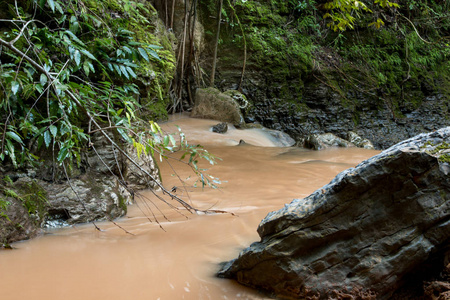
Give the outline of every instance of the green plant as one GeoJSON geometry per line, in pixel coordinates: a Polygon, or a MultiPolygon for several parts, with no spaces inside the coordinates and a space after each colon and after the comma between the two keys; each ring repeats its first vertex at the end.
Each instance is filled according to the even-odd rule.
{"type": "Polygon", "coordinates": [[[6,215],[6,211],[11,204],[9,201],[5,200],[0,198],[0,216],[1,218],[5,218],[6,220],[11,221],[7,214],[6,215]]]}
{"type": "MultiPolygon", "coordinates": [[[[331,21],[326,25],[334,31],[344,31],[348,29],[354,29],[355,23],[358,20],[362,18],[362,13],[367,12],[371,13],[372,11],[363,1],[355,0],[357,1],[349,0],[335,0],[324,3],[322,7],[323,10],[327,11],[323,16],[324,19],[328,19],[331,21]]],[[[392,2],[388,0],[375,0],[374,4],[379,6],[383,8],[399,8],[398,3],[392,2]]],[[[369,26],[373,26],[379,28],[385,23],[379,18],[374,22],[370,23],[369,26]]]]}
{"type": "MultiPolygon", "coordinates": [[[[155,73],[152,69],[169,64],[160,54],[164,53],[162,46],[151,42],[155,39],[148,33],[130,29],[150,26],[147,16],[151,11],[139,1],[125,0],[106,1],[58,0],[33,0],[19,7],[19,2],[9,3],[10,19],[0,20],[8,29],[0,38],[0,87],[0,158],[2,162],[9,161],[16,168],[39,163],[39,153],[49,152],[55,163],[66,172],[75,166],[79,167],[82,161],[82,154],[92,148],[91,135],[99,131],[108,142],[152,179],[158,181],[132,160],[121,145],[109,135],[107,131],[117,132],[125,141],[131,143],[139,152],[149,155],[157,152],[163,158],[174,149],[173,140],[162,132],[155,122],[147,126],[140,113],[142,106],[140,102],[143,83],[154,86],[158,100],[162,98],[160,83],[165,81],[163,73],[147,82],[148,77],[155,73]]],[[[193,160],[188,162],[196,172],[201,172],[193,160]]],[[[185,149],[199,154],[198,147],[192,146],[185,149]]],[[[194,208],[175,196],[188,210],[194,208]]],[[[31,205],[27,205],[30,211],[36,209],[31,205]]],[[[158,182],[163,191],[170,193],[158,182]]],[[[206,154],[201,156],[208,158],[213,156],[206,154]]]]}

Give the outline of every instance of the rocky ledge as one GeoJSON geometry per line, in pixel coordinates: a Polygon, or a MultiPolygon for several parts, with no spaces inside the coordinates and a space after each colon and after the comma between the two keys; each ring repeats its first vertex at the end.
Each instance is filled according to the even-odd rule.
{"type": "Polygon", "coordinates": [[[269,213],[259,226],[257,230],[262,240],[242,251],[238,258],[224,264],[218,275],[222,277],[233,278],[242,284],[256,288],[284,298],[309,299],[387,299],[401,286],[405,276],[415,270],[429,258],[445,250],[450,236],[450,170],[448,162],[450,157],[450,127],[427,134],[422,134],[398,144],[338,175],[329,183],[304,199],[296,199],[278,211],[269,213]]]}

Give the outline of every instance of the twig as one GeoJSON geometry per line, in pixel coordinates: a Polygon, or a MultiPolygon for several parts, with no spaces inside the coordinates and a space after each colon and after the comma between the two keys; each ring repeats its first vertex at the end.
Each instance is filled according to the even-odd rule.
{"type": "Polygon", "coordinates": [[[434,44],[432,43],[427,41],[421,37],[418,31],[414,25],[411,20],[401,14],[398,14],[405,19],[411,24],[417,35],[422,41],[428,44],[434,44]]]}

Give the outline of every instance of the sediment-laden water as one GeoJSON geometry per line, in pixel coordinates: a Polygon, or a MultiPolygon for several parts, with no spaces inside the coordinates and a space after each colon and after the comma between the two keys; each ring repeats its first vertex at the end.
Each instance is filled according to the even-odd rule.
{"type": "Polygon", "coordinates": [[[173,163],[178,175],[166,163],[160,164],[164,183],[169,189],[176,186],[178,195],[197,208],[223,210],[235,214],[193,215],[183,210],[176,211],[163,204],[150,191],[142,192],[136,204],[129,207],[128,215],[116,223],[134,235],[128,234],[110,222],[96,223],[103,231],[98,231],[90,224],[49,231],[34,240],[12,244],[15,250],[0,252],[0,299],[17,299],[50,300],[54,299],[75,300],[106,299],[110,300],[189,299],[268,299],[264,295],[241,286],[232,281],[214,277],[219,263],[236,257],[241,249],[259,239],[255,229],[268,212],[280,208],[294,198],[304,197],[328,182],[340,172],[379,152],[355,148],[312,151],[296,148],[276,148],[277,141],[263,131],[256,129],[242,131],[232,128],[224,135],[210,132],[210,127],[218,121],[192,119],[181,116],[162,126],[169,132],[177,132],[175,124],[179,125],[191,143],[201,143],[209,151],[222,159],[217,166],[202,165],[209,168],[207,172],[221,181],[220,189],[194,187],[195,176],[184,166],[173,163]],[[187,179],[184,188],[177,178],[187,179]],[[245,141],[245,145],[237,145],[241,139],[245,141]]]}

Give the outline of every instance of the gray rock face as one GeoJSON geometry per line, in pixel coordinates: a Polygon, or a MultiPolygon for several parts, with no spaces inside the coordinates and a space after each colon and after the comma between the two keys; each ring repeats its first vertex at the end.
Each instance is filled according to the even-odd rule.
{"type": "Polygon", "coordinates": [[[355,145],[348,141],[338,137],[331,133],[326,133],[322,134],[313,134],[307,137],[304,142],[304,147],[316,150],[320,150],[332,147],[343,147],[345,148],[354,146],[355,145]]]}
{"type": "Polygon", "coordinates": [[[374,149],[374,147],[372,143],[369,140],[361,138],[359,135],[354,132],[350,131],[347,135],[347,140],[356,146],[360,148],[369,149],[374,149]]]}
{"type": "Polygon", "coordinates": [[[316,296],[321,299],[331,298],[346,294],[365,295],[367,299],[387,299],[399,286],[404,275],[413,270],[429,257],[446,246],[450,235],[450,180],[448,170],[448,150],[450,143],[450,126],[429,134],[423,134],[400,143],[338,175],[331,182],[304,199],[297,199],[278,211],[269,213],[257,229],[262,240],[242,251],[238,258],[224,265],[218,276],[233,278],[242,284],[264,290],[279,296],[306,299],[316,296]]]}
{"type": "Polygon", "coordinates": [[[206,88],[204,89],[197,89],[195,97],[195,104],[191,113],[191,117],[217,120],[223,122],[227,122],[239,127],[243,122],[243,118],[241,114],[239,105],[233,97],[218,90],[214,88],[206,88]]]}
{"type": "Polygon", "coordinates": [[[301,96],[305,104],[304,108],[300,110],[291,103],[273,98],[270,93],[263,95],[257,95],[255,91],[266,91],[272,87],[265,84],[271,80],[261,80],[262,83],[246,93],[249,100],[255,104],[245,112],[244,118],[247,123],[257,122],[270,129],[282,130],[287,133],[297,141],[301,141],[305,138],[313,134],[332,133],[342,138],[346,138],[345,134],[350,131],[355,132],[364,139],[370,140],[376,149],[385,149],[403,140],[413,137],[419,133],[432,131],[447,126],[449,122],[448,96],[438,94],[425,96],[417,109],[401,106],[399,111],[403,114],[403,118],[394,118],[388,106],[382,102],[358,93],[349,96],[355,104],[351,107],[343,105],[342,97],[325,85],[315,80],[305,82],[305,86],[301,96]],[[355,116],[357,116],[357,121],[355,124],[355,116]]]}
{"type": "MultiPolygon", "coordinates": [[[[103,220],[111,220],[124,215],[127,209],[127,204],[132,203],[133,197],[130,191],[157,187],[155,180],[160,180],[159,171],[152,157],[143,155],[138,156],[134,147],[122,145],[129,156],[137,163],[138,167],[125,158],[118,150],[111,146],[108,140],[99,133],[92,135],[92,149],[83,155],[80,169],[73,166],[69,182],[59,166],[51,162],[50,158],[43,156],[48,159],[40,168],[30,169],[25,172],[18,172],[10,166],[1,165],[0,171],[11,179],[11,184],[4,186],[0,185],[0,246],[36,236],[42,227],[60,227],[80,223],[103,220]],[[16,193],[18,197],[6,197],[5,190],[10,190],[16,193]],[[141,172],[140,168],[151,174],[151,178],[141,172]],[[119,184],[119,180],[126,185],[128,189],[119,184]]],[[[109,133],[111,138],[116,140],[113,134],[109,133]]]]}
{"type": "Polygon", "coordinates": [[[105,177],[91,175],[82,176],[81,178],[71,180],[71,185],[67,182],[59,184],[51,184],[43,182],[40,183],[47,192],[49,208],[49,214],[47,218],[47,222],[49,226],[56,224],[60,226],[65,224],[61,222],[64,221],[66,225],[101,220],[110,220],[122,216],[126,213],[126,203],[131,200],[126,197],[120,188],[117,180],[113,176],[105,177]],[[58,221],[58,223],[53,222],[58,221]]]}
{"type": "Polygon", "coordinates": [[[227,132],[228,130],[228,126],[226,122],[222,122],[222,123],[217,124],[213,126],[212,127],[212,132],[220,133],[223,134],[227,132]]]}
{"type": "Polygon", "coordinates": [[[23,205],[20,200],[10,197],[2,199],[6,207],[4,208],[0,207],[0,250],[3,244],[7,245],[10,243],[17,241],[31,238],[35,236],[40,232],[31,218],[27,210],[23,205]]]}
{"type": "Polygon", "coordinates": [[[263,131],[269,134],[273,142],[279,147],[291,147],[295,145],[295,140],[293,139],[287,134],[281,131],[264,128],[262,128],[263,131]]]}

